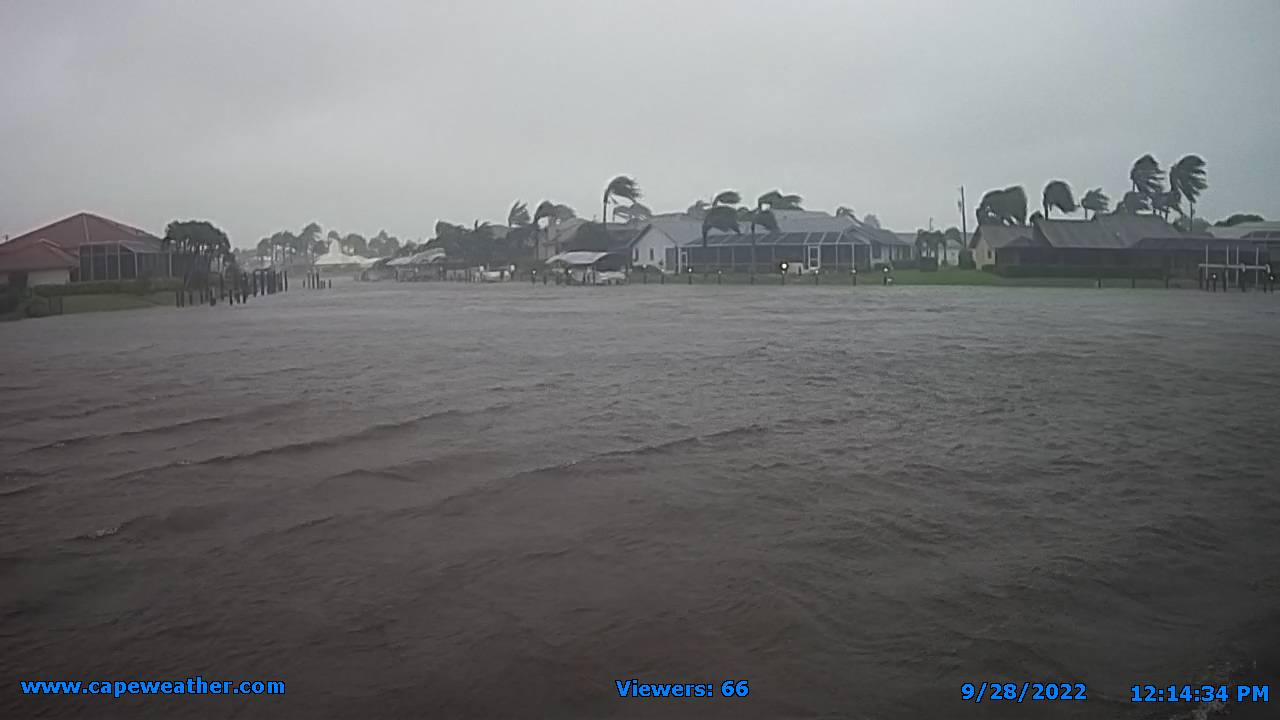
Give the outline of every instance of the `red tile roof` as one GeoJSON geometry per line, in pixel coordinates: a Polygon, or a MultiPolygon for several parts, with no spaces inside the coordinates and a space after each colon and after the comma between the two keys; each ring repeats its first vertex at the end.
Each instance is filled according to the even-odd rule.
{"type": "Polygon", "coordinates": [[[48,240],[39,239],[15,245],[11,242],[0,245],[0,272],[24,272],[65,268],[70,269],[79,267],[78,259],[48,240]]]}
{"type": "Polygon", "coordinates": [[[21,235],[0,246],[5,247],[28,243],[40,239],[47,240],[73,255],[78,255],[80,246],[85,244],[118,243],[135,252],[162,252],[161,239],[143,230],[107,219],[91,213],[82,212],[21,235]]]}

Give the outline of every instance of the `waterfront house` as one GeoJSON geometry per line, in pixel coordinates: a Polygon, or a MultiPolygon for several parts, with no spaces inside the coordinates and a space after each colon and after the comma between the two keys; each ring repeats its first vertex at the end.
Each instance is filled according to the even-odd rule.
{"type": "Polygon", "coordinates": [[[78,259],[48,240],[38,239],[31,242],[21,243],[7,243],[0,245],[0,286],[22,287],[68,283],[79,265],[78,259]]]}
{"type": "Polygon", "coordinates": [[[1122,275],[1126,273],[1194,277],[1208,254],[1211,260],[1221,262],[1227,251],[1246,254],[1263,262],[1268,258],[1265,241],[1223,239],[1204,233],[1182,233],[1159,217],[1142,214],[1108,214],[1089,219],[1038,219],[1029,226],[980,225],[971,243],[977,265],[1000,272],[1017,266],[1023,274],[1044,274],[1105,272],[1122,275]]]}
{"type": "Polygon", "coordinates": [[[742,223],[742,233],[716,233],[708,236],[707,246],[703,247],[700,229],[697,238],[682,245],[681,254],[695,272],[713,272],[719,270],[734,272],[770,273],[778,271],[784,261],[790,270],[798,268],[808,272],[847,272],[854,267],[865,269],[870,267],[873,241],[889,248],[897,246],[897,238],[892,233],[873,228],[847,216],[835,216],[819,211],[784,211],[775,211],[779,232],[771,232],[758,226],[753,234],[748,223],[742,223]]]}
{"type": "Polygon", "coordinates": [[[28,232],[0,245],[0,274],[13,275],[8,281],[16,284],[20,274],[23,283],[39,284],[131,279],[145,277],[170,277],[181,269],[174,267],[175,259],[159,238],[143,230],[90,213],[82,212],[28,232]],[[68,268],[61,264],[64,259],[48,251],[50,245],[75,259],[73,266],[68,268]],[[22,269],[24,265],[53,263],[57,266],[22,269]]]}

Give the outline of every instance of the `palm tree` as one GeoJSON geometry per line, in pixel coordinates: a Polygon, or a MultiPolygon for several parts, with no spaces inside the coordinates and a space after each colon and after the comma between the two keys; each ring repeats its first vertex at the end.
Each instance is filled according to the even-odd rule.
{"type": "Polygon", "coordinates": [[[1046,185],[1043,191],[1042,197],[1043,217],[1050,217],[1051,209],[1056,208],[1065,214],[1074,212],[1077,207],[1071,188],[1064,180],[1053,180],[1046,185]]]}
{"type": "Polygon", "coordinates": [[[692,219],[700,220],[704,218],[707,210],[711,206],[705,201],[700,199],[696,201],[686,209],[685,214],[692,219]]]}
{"type": "Polygon", "coordinates": [[[725,205],[736,205],[741,202],[741,196],[737,191],[731,190],[726,190],[717,194],[712,201],[711,207],[715,207],[725,205]]]}
{"type": "Polygon", "coordinates": [[[856,214],[852,208],[848,206],[841,206],[836,209],[835,214],[836,217],[848,217],[856,220],[856,214]]]}
{"type": "Polygon", "coordinates": [[[953,243],[963,251],[965,248],[965,241],[961,232],[958,228],[953,226],[946,229],[942,235],[943,249],[941,264],[945,266],[948,265],[946,249],[948,243],[953,243]]]}
{"type": "Polygon", "coordinates": [[[1002,204],[1004,219],[1011,225],[1026,225],[1027,208],[1028,202],[1026,193],[1023,187],[1019,185],[1006,188],[1002,204]]]}
{"type": "Polygon", "coordinates": [[[1205,170],[1205,161],[1200,157],[1194,154],[1185,156],[1174,165],[1169,174],[1170,184],[1174,191],[1187,199],[1190,209],[1188,227],[1195,217],[1195,204],[1199,197],[1208,188],[1205,170]]]}
{"type": "Polygon", "coordinates": [[[1167,221],[1170,211],[1176,211],[1182,215],[1181,202],[1181,196],[1177,189],[1174,188],[1166,192],[1159,192],[1150,197],[1150,203],[1152,211],[1167,221]]]}
{"type": "Polygon", "coordinates": [[[547,222],[544,228],[544,243],[549,241],[549,230],[551,225],[555,222],[556,214],[556,205],[552,202],[548,200],[543,200],[537,207],[532,218],[532,223],[536,226],[539,222],[545,218],[547,222]]]}
{"type": "Polygon", "coordinates": [[[507,218],[507,225],[513,228],[528,225],[531,221],[529,211],[526,203],[517,200],[510,209],[507,218]]]}
{"type": "Polygon", "coordinates": [[[1163,183],[1164,172],[1155,158],[1149,153],[1136,160],[1131,169],[1130,175],[1133,191],[1146,196],[1146,205],[1150,206],[1156,194],[1164,191],[1163,183]]]}
{"type": "Polygon", "coordinates": [[[1109,210],[1110,200],[1101,188],[1095,188],[1087,192],[1080,202],[1081,209],[1094,214],[1094,218],[1099,212],[1106,212],[1109,210]]]}
{"type": "Polygon", "coordinates": [[[918,257],[932,257],[937,258],[939,246],[945,247],[945,237],[942,231],[918,229],[915,244],[918,257]]]}
{"type": "Polygon", "coordinates": [[[614,198],[622,198],[634,202],[642,198],[642,192],[634,179],[625,175],[619,175],[609,182],[604,191],[602,202],[602,211],[600,221],[602,225],[607,224],[608,210],[609,201],[614,198]]]}
{"type": "Polygon", "coordinates": [[[1116,207],[1115,213],[1122,213],[1135,214],[1142,211],[1151,209],[1151,199],[1147,194],[1137,191],[1131,191],[1126,192],[1120,203],[1116,207]]]}
{"type": "Polygon", "coordinates": [[[726,232],[732,231],[737,234],[741,234],[736,211],[732,206],[720,205],[709,209],[702,223],[702,246],[705,250],[707,246],[709,229],[717,229],[726,232]]]}
{"type": "Polygon", "coordinates": [[[1011,186],[1005,189],[988,191],[983,197],[976,210],[977,219],[979,224],[1001,224],[1021,226],[1026,224],[1027,210],[1027,199],[1025,191],[1021,186],[1011,186]]]}
{"type": "Polygon", "coordinates": [[[756,226],[764,227],[764,228],[773,233],[779,232],[779,226],[775,215],[771,209],[758,209],[750,213],[751,233],[751,266],[750,271],[753,275],[755,271],[757,259],[756,254],[756,226]]]}
{"type": "Polygon", "coordinates": [[[779,191],[775,189],[768,192],[760,196],[758,200],[757,208],[767,207],[772,210],[801,210],[802,197],[794,194],[783,194],[779,191]]]}
{"type": "Polygon", "coordinates": [[[314,251],[322,233],[322,229],[320,225],[314,221],[305,226],[296,240],[293,247],[296,253],[303,255],[309,264],[311,263],[315,254],[314,251]]]}

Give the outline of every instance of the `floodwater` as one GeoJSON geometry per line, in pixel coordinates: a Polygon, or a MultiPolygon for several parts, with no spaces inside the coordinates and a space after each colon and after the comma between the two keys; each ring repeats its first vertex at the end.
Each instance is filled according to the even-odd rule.
{"type": "Polygon", "coordinates": [[[1213,681],[1268,667],[1280,640],[1280,370],[1280,299],[1273,295],[1151,290],[649,286],[598,288],[349,283],[255,300],[248,306],[80,315],[0,325],[0,670],[3,717],[474,718],[1130,718],[1152,713],[1128,701],[1131,684],[1213,681]],[[284,697],[21,697],[17,680],[176,679],[286,680],[284,697]],[[960,700],[962,682],[1086,682],[1086,703],[973,706],[960,700]],[[750,685],[745,700],[619,699],[615,679],[750,685]]]}

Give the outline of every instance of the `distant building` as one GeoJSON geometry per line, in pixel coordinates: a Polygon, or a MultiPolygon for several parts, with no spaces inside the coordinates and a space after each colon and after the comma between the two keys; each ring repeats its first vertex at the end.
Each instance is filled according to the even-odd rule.
{"type": "Polygon", "coordinates": [[[1280,243],[1280,222],[1274,221],[1242,223],[1227,227],[1211,226],[1206,230],[1215,237],[1222,239],[1235,239],[1266,240],[1280,243]]]}
{"type": "Polygon", "coordinates": [[[104,218],[91,213],[82,212],[26,233],[0,245],[0,275],[9,284],[41,284],[129,279],[144,277],[168,277],[173,274],[172,257],[159,238],[143,230],[104,218]],[[65,265],[67,255],[74,260],[70,266],[65,265]]]}
{"type": "Polygon", "coordinates": [[[1089,220],[1071,219],[1039,219],[1029,226],[980,225],[970,242],[978,267],[1072,267],[1086,269],[1121,270],[1125,269],[1160,270],[1169,275],[1195,276],[1207,250],[1213,257],[1229,248],[1263,258],[1267,256],[1265,244],[1246,239],[1240,240],[1221,239],[1207,234],[1183,234],[1159,217],[1141,214],[1107,214],[1089,220]]]}
{"type": "Polygon", "coordinates": [[[682,245],[682,255],[696,271],[719,270],[746,272],[754,266],[757,273],[776,272],[784,261],[790,270],[845,272],[855,267],[865,269],[871,266],[873,247],[879,245],[886,256],[900,251],[900,241],[893,233],[869,226],[849,216],[835,216],[819,211],[775,211],[779,227],[778,233],[758,227],[753,235],[748,224],[742,224],[742,234],[720,233],[709,235],[705,248],[702,243],[700,229],[697,238],[682,245]]]}

